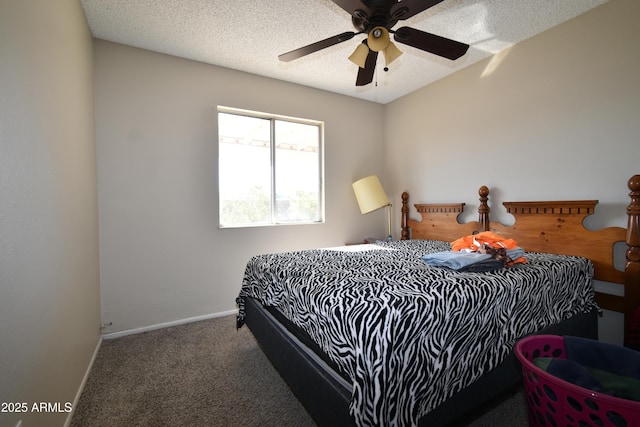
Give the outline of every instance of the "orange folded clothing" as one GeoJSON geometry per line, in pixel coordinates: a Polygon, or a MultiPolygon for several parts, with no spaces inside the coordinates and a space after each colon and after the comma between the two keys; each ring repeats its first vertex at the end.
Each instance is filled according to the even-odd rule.
{"type": "Polygon", "coordinates": [[[455,251],[465,250],[476,251],[485,244],[493,248],[513,249],[517,247],[517,242],[513,239],[506,239],[495,233],[490,231],[486,231],[473,235],[471,235],[460,238],[452,242],[452,250],[455,251]]]}
{"type": "MultiPolygon", "coordinates": [[[[473,235],[465,236],[452,242],[452,251],[463,251],[487,253],[494,253],[496,250],[511,251],[515,249],[519,249],[517,242],[513,239],[507,239],[491,231],[486,231],[473,235]]],[[[526,263],[526,259],[522,255],[512,260],[508,260],[505,264],[510,265],[521,263],[526,263]]],[[[504,254],[498,255],[496,252],[495,257],[500,258],[504,256],[504,254]]]]}

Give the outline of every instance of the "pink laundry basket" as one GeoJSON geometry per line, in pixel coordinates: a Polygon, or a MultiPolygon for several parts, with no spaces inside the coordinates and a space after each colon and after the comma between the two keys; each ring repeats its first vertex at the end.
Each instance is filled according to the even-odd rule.
{"type": "Polygon", "coordinates": [[[526,396],[530,426],[550,426],[557,427],[574,426],[578,427],[595,426],[636,427],[640,426],[640,402],[620,398],[586,389],[556,377],[533,364],[532,360],[539,357],[547,357],[567,359],[564,337],[552,335],[534,335],[521,340],[516,344],[515,353],[522,365],[524,385],[526,396]]]}

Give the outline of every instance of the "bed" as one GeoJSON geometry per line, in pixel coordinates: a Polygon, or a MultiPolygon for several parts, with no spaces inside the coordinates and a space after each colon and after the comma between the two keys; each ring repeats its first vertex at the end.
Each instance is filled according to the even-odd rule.
{"type": "Polygon", "coordinates": [[[597,201],[539,202],[511,202],[503,205],[517,219],[511,227],[489,221],[488,187],[480,187],[479,221],[459,225],[457,219],[465,204],[416,204],[421,221],[410,219],[408,193],[402,195],[402,240],[375,245],[322,249],[255,256],[247,265],[238,303],[238,327],[246,323],[264,352],[318,425],[448,425],[459,422],[518,385],[520,374],[511,352],[518,338],[535,333],[550,333],[597,338],[597,302],[608,308],[629,310],[638,305],[640,237],[638,228],[640,175],[629,180],[632,200],[628,208],[629,228],[614,227],[592,233],[581,225],[585,216],[592,213],[597,201]],[[484,272],[461,272],[426,266],[420,255],[448,251],[453,240],[488,230],[516,240],[526,251],[527,264],[484,272]],[[592,278],[622,283],[627,294],[621,299],[593,295],[592,278]],[[620,240],[627,242],[627,263],[624,273],[613,269],[613,244],[620,240]]]}

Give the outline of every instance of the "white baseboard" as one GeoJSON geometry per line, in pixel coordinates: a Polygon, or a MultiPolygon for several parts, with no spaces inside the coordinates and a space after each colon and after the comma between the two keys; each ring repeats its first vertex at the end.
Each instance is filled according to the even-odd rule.
{"type": "Polygon", "coordinates": [[[178,320],[144,327],[109,333],[103,335],[103,339],[112,339],[134,334],[180,325],[209,319],[237,314],[239,310],[235,309],[223,312],[215,313],[178,320]]]}
{"type": "Polygon", "coordinates": [[[84,376],[73,402],[72,409],[68,414],[65,422],[63,427],[69,427],[76,408],[88,379],[89,375],[97,356],[102,343],[103,338],[101,335],[95,348],[89,364],[87,368],[84,376]]]}

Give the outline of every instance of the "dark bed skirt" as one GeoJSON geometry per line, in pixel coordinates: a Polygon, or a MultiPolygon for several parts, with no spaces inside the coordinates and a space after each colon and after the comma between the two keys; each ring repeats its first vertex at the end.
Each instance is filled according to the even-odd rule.
{"type": "MultiPolygon", "coordinates": [[[[354,426],[353,421],[349,414],[350,391],[336,373],[330,374],[326,364],[306,350],[300,347],[301,343],[266,310],[253,298],[246,298],[246,323],[264,353],[314,420],[318,426],[354,426]]],[[[420,420],[420,426],[437,426],[454,425],[467,419],[517,387],[521,382],[521,369],[512,352],[504,362],[469,386],[457,393],[420,420]]],[[[580,336],[597,340],[597,309],[588,313],[579,314],[559,324],[552,326],[539,333],[580,336]]]]}

